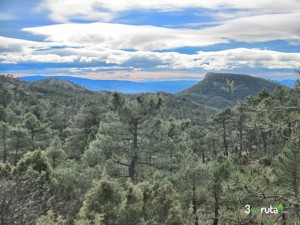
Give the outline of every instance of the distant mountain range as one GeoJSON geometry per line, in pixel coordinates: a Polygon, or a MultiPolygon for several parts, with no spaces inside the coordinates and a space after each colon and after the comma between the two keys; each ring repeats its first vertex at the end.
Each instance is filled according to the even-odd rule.
{"type": "Polygon", "coordinates": [[[114,80],[93,80],[89,79],[65,76],[59,76],[55,77],[51,76],[39,76],[21,77],[21,80],[27,81],[31,83],[32,87],[41,88],[50,91],[54,91],[58,93],[62,90],[87,91],[89,90],[96,91],[101,91],[108,92],[117,91],[129,94],[134,94],[144,92],[150,93],[159,92],[172,93],[167,95],[167,97],[172,99],[169,102],[170,108],[175,109],[178,102],[188,104],[194,104],[194,106],[200,106],[216,110],[227,107],[231,107],[235,105],[235,100],[239,100],[251,95],[255,95],[264,88],[268,89],[270,91],[274,90],[277,86],[293,86],[296,81],[290,80],[284,80],[277,83],[273,81],[247,75],[240,74],[220,73],[208,73],[203,80],[199,81],[190,80],[168,81],[138,82],[114,80]],[[226,85],[227,80],[234,83],[234,87],[236,87],[232,95],[228,91],[226,85]]]}
{"type": "MultiPolygon", "coordinates": [[[[21,77],[21,81],[22,80],[30,82],[34,82],[40,80],[52,78],[56,78],[62,80],[67,80],[93,91],[99,91],[103,90],[108,91],[117,91],[125,93],[136,93],[147,92],[151,93],[155,92],[160,91],[171,93],[175,93],[183,91],[191,87],[200,81],[194,80],[186,80],[164,81],[151,81],[135,82],[131,81],[111,80],[94,80],[85,78],[81,78],[69,76],[55,76],[57,77],[49,76],[27,76],[25,77],[21,77]]],[[[295,85],[296,80],[283,80],[279,81],[273,81],[283,85],[291,87],[295,85]]]]}
{"type": "Polygon", "coordinates": [[[131,81],[111,80],[93,80],[84,78],[80,78],[67,76],[59,76],[55,77],[51,76],[28,76],[26,77],[21,77],[22,80],[30,82],[33,82],[45,79],[49,79],[54,78],[62,80],[67,80],[93,91],[99,91],[103,90],[108,91],[117,91],[125,93],[136,93],[147,92],[151,93],[161,91],[170,93],[174,93],[179,92],[194,85],[199,82],[195,80],[189,80],[167,81],[153,81],[135,82],[131,81]]]}

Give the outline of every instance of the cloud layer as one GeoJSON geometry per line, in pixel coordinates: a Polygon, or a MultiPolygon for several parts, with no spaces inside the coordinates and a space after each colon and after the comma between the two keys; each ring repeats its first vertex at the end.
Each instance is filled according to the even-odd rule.
{"type": "MultiPolygon", "coordinates": [[[[100,0],[40,0],[33,9],[37,16],[44,16],[41,23],[36,20],[30,20],[30,25],[20,22],[22,28],[18,32],[18,38],[12,38],[11,32],[7,36],[4,29],[0,33],[0,65],[6,68],[26,67],[32,70],[51,68],[53,74],[63,69],[72,74],[93,74],[108,71],[115,73],[120,70],[124,76],[129,72],[140,73],[152,72],[183,71],[190,73],[215,70],[222,71],[242,69],[273,70],[293,70],[300,67],[300,55],[299,51],[300,37],[300,0],[275,1],[271,0],[255,0],[247,1],[225,0],[212,0],[208,1],[196,0],[153,0],[149,1],[131,0],[114,1],[100,0]],[[179,16],[178,22],[165,19],[165,24],[156,24],[150,20],[159,20],[153,15],[170,15],[174,16],[177,11],[179,16]],[[149,23],[134,23],[141,18],[131,16],[127,17],[123,15],[134,15],[135,11],[147,13],[149,23]],[[275,49],[262,47],[266,42],[270,48],[275,42],[280,42],[281,47],[275,49]],[[194,17],[191,24],[187,21],[180,21],[186,16],[194,17]]],[[[1,12],[0,8],[0,22],[15,21],[9,10],[1,12]]],[[[8,22],[5,29],[10,30],[8,22]]]]}
{"type": "Polygon", "coordinates": [[[57,0],[47,0],[41,5],[49,11],[50,18],[58,22],[67,22],[71,21],[75,18],[79,19],[103,21],[109,21],[119,15],[117,14],[124,11],[139,10],[175,11],[192,8],[217,9],[237,9],[242,10],[247,14],[264,14],[275,13],[277,14],[299,12],[300,10],[300,6],[299,1],[295,0],[276,1],[272,0],[256,0],[246,1],[224,0],[211,0],[207,1],[197,0],[163,0],[165,1],[157,0],[146,1],[134,0],[111,1],[103,0],[63,0],[65,1],[57,0]]]}
{"type": "MultiPolygon", "coordinates": [[[[130,51],[105,47],[98,45],[93,46],[94,42],[87,44],[73,46],[74,42],[60,42],[57,40],[52,40],[55,42],[36,42],[0,37],[0,47],[2,50],[0,56],[0,63],[13,64],[28,62],[35,63],[69,63],[86,64],[84,72],[90,64],[91,71],[95,70],[95,65],[99,64],[96,70],[107,69],[106,66],[117,66],[116,69],[129,68],[141,70],[150,69],[171,69],[175,70],[188,69],[221,70],[227,70],[239,68],[266,68],[270,69],[291,68],[298,68],[300,60],[300,53],[287,53],[268,50],[256,49],[239,48],[220,51],[213,51],[207,52],[201,51],[195,54],[185,54],[172,51],[168,52],[156,52],[140,50],[130,51]],[[60,43],[62,47],[56,48],[50,48],[60,43]]],[[[76,72],[80,71],[79,67],[76,72]]]]}

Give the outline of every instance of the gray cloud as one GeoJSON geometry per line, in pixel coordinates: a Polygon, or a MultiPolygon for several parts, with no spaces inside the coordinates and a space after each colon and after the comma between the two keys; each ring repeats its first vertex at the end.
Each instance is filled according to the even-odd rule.
{"type": "MultiPolygon", "coordinates": [[[[94,63],[99,63],[105,65],[111,65],[120,66],[117,68],[148,69],[171,69],[175,70],[182,69],[194,69],[217,70],[227,70],[239,68],[257,68],[280,69],[292,69],[300,67],[300,53],[289,53],[267,50],[241,48],[210,52],[199,52],[196,54],[183,54],[176,52],[162,52],[140,51],[132,51],[118,50],[100,47],[96,48],[92,46],[86,46],[73,48],[69,46],[65,48],[55,49],[50,48],[51,43],[36,42],[32,42],[16,39],[3,38],[8,44],[7,51],[0,54],[0,63],[9,63],[11,64],[23,62],[65,63],[85,63],[88,67],[89,63],[94,69],[94,63]],[[12,46],[18,46],[23,44],[24,49],[21,51],[12,46]],[[44,49],[42,44],[45,44],[44,49]]],[[[101,70],[101,67],[97,67],[97,70],[101,70]]]]}

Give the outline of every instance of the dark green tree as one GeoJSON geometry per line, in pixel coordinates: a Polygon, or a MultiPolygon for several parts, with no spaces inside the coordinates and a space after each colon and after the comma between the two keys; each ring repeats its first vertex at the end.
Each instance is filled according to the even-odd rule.
{"type": "Polygon", "coordinates": [[[28,113],[24,115],[23,122],[23,127],[27,129],[30,136],[31,147],[32,146],[31,150],[34,150],[38,148],[45,149],[49,144],[51,136],[51,131],[47,124],[43,124],[39,121],[35,115],[31,113],[28,113]]]}
{"type": "Polygon", "coordinates": [[[88,192],[83,203],[83,205],[80,211],[80,217],[82,220],[86,219],[91,221],[95,221],[95,216],[99,215],[103,215],[103,225],[117,225],[119,208],[122,201],[122,193],[119,184],[114,180],[108,178],[107,176],[103,175],[103,177],[97,182],[92,187],[88,192]]]}
{"type": "Polygon", "coordinates": [[[227,158],[222,155],[219,155],[216,161],[211,165],[210,170],[211,175],[210,182],[210,187],[211,193],[213,200],[213,212],[214,216],[213,225],[218,225],[219,221],[220,213],[219,211],[221,206],[221,198],[224,193],[223,192],[222,186],[223,182],[227,180],[229,177],[232,167],[230,158],[227,158]]]}
{"type": "Polygon", "coordinates": [[[229,155],[229,151],[228,140],[228,127],[227,125],[228,121],[232,116],[232,110],[228,108],[218,113],[215,117],[214,115],[214,119],[217,123],[221,123],[222,128],[223,132],[222,136],[224,147],[224,155],[227,156],[229,155]]]}
{"type": "MultiPolygon", "coordinates": [[[[93,159],[98,159],[110,163],[109,169],[122,168],[120,167],[127,168],[127,176],[131,178],[135,184],[137,181],[137,174],[138,176],[137,166],[140,164],[146,165],[148,159],[146,155],[146,151],[145,147],[148,141],[148,139],[156,125],[155,120],[156,115],[159,113],[162,106],[162,99],[156,96],[143,94],[137,96],[135,100],[123,102],[124,101],[118,100],[123,98],[118,95],[113,95],[111,104],[116,106],[113,107],[117,110],[107,115],[106,123],[103,122],[99,129],[98,135],[95,141],[91,143],[89,148],[85,155],[85,158],[89,158],[90,163],[94,164],[96,163],[93,159]]],[[[118,176],[126,176],[124,172],[118,176]]]]}
{"type": "Polygon", "coordinates": [[[10,126],[6,123],[2,121],[0,121],[0,146],[2,159],[5,164],[7,160],[9,152],[8,151],[8,142],[10,126]]]}
{"type": "Polygon", "coordinates": [[[11,162],[13,162],[15,166],[21,157],[21,156],[30,150],[31,150],[30,139],[30,137],[27,130],[23,128],[19,125],[16,125],[18,126],[12,128],[9,135],[10,137],[8,144],[9,148],[11,152],[10,155],[12,155],[11,162]]]}
{"type": "Polygon", "coordinates": [[[66,140],[65,149],[69,150],[68,153],[71,158],[80,159],[82,153],[84,153],[85,149],[88,145],[95,137],[98,130],[101,115],[101,111],[99,106],[95,101],[90,101],[80,108],[80,109],[76,116],[71,120],[70,125],[66,130],[67,137],[66,140]]]}
{"type": "Polygon", "coordinates": [[[58,164],[64,161],[67,157],[67,156],[64,150],[63,149],[61,141],[58,136],[54,137],[49,146],[46,150],[46,153],[49,160],[53,168],[56,168],[58,164]]]}

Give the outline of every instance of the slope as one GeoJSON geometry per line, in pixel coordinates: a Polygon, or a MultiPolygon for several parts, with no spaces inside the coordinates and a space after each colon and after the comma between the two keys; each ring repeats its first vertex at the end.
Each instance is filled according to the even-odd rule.
{"type": "Polygon", "coordinates": [[[204,79],[195,85],[177,94],[179,96],[185,97],[185,98],[194,102],[215,108],[220,108],[231,107],[235,105],[234,100],[238,100],[243,99],[250,95],[255,95],[259,92],[264,88],[272,92],[277,86],[281,86],[283,85],[268,80],[248,75],[239,74],[221,73],[207,73],[204,79]],[[233,84],[234,90],[232,94],[228,91],[228,87],[227,83],[228,81],[233,84]]]}

